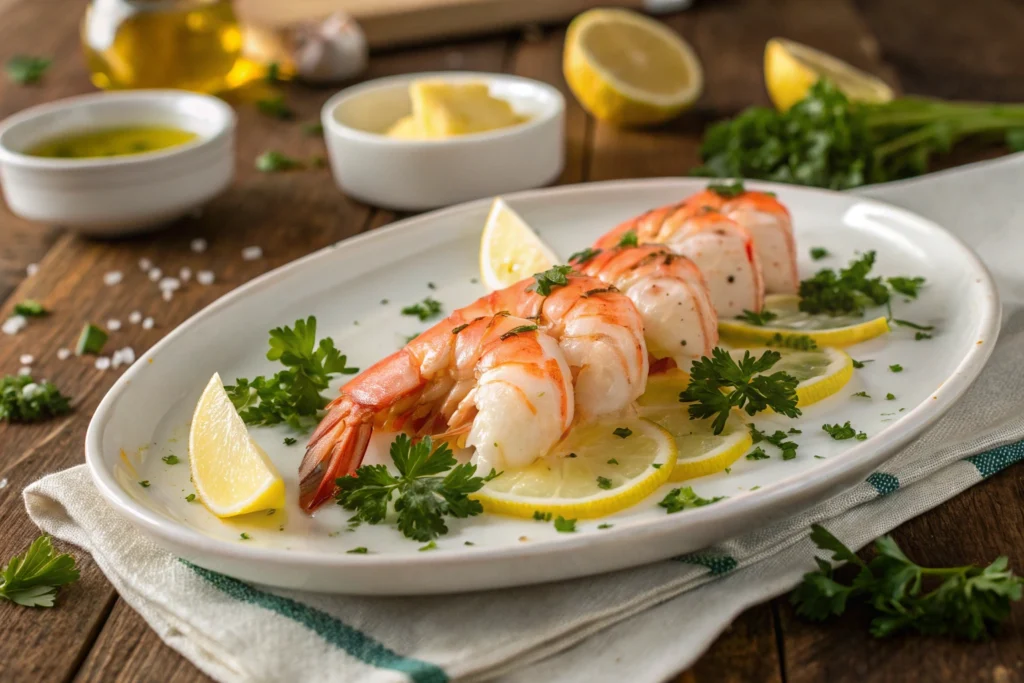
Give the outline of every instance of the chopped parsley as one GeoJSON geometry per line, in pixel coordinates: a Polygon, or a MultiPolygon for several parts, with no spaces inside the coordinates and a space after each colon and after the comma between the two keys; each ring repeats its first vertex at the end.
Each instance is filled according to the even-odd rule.
{"type": "Polygon", "coordinates": [[[537,521],[545,521],[543,522],[551,521],[552,517],[552,512],[543,512],[539,510],[535,510],[533,514],[533,519],[537,521]]]}
{"type": "Polygon", "coordinates": [[[632,430],[628,428],[623,427],[619,427],[612,431],[614,435],[624,439],[632,435],[632,430]]]}
{"type": "Polygon", "coordinates": [[[764,374],[782,358],[778,351],[765,351],[760,358],[755,358],[747,350],[739,363],[722,347],[714,347],[711,358],[703,357],[692,364],[690,385],[678,396],[681,402],[693,403],[687,410],[691,418],[700,419],[714,417],[713,430],[716,435],[723,431],[733,407],[742,409],[751,416],[770,407],[777,413],[790,417],[797,417],[802,413],[797,406],[796,386],[799,382],[796,378],[784,372],[776,372],[770,375],[764,374]],[[723,393],[722,389],[732,389],[727,393],[723,393]]]}
{"type": "Polygon", "coordinates": [[[612,487],[612,481],[606,477],[598,476],[597,479],[597,485],[599,489],[606,490],[610,490],[612,487]]]}
{"type": "Polygon", "coordinates": [[[277,96],[258,100],[256,103],[258,110],[264,115],[281,120],[291,120],[294,116],[294,111],[288,106],[283,95],[275,95],[277,96]]]}
{"type": "Polygon", "coordinates": [[[246,424],[266,426],[285,423],[297,430],[304,430],[315,425],[321,411],[329,402],[321,393],[328,389],[329,381],[336,375],[357,374],[358,368],[346,366],[346,356],[340,354],[330,336],[316,341],[317,322],[313,315],[304,320],[296,320],[293,327],[279,327],[270,331],[267,360],[280,362],[287,368],[268,378],[261,375],[251,380],[241,378],[224,388],[246,424]]]}
{"type": "Polygon", "coordinates": [[[864,398],[871,399],[871,396],[864,391],[860,391],[853,394],[851,395],[854,397],[860,397],[864,398]]]}
{"type": "Polygon", "coordinates": [[[421,552],[434,550],[438,548],[437,544],[433,539],[425,545],[417,549],[421,552]]]}
{"type": "Polygon", "coordinates": [[[621,235],[617,246],[621,248],[628,247],[634,247],[638,246],[638,237],[636,231],[630,230],[621,235]]]}
{"type": "Polygon", "coordinates": [[[100,354],[108,339],[108,333],[99,327],[90,323],[86,323],[81,331],[76,348],[76,355],[92,354],[96,355],[100,354]]]}
{"type": "Polygon", "coordinates": [[[703,498],[696,494],[691,487],[673,488],[657,505],[666,509],[667,514],[675,513],[685,509],[706,506],[724,499],[724,496],[720,496],[710,499],[703,498]]]}
{"type": "Polygon", "coordinates": [[[820,247],[812,247],[810,250],[810,255],[813,260],[817,261],[825,258],[830,256],[830,252],[826,248],[820,247]]]}
{"type": "Polygon", "coordinates": [[[196,499],[196,494],[194,493],[189,493],[185,498],[186,501],[190,503],[195,501],[196,499]]]}
{"type": "Polygon", "coordinates": [[[361,547],[355,547],[345,552],[348,554],[368,554],[368,548],[360,546],[361,547]]]}
{"type": "Polygon", "coordinates": [[[300,160],[293,158],[275,150],[267,150],[255,159],[255,168],[260,171],[265,173],[280,172],[294,169],[301,168],[303,164],[300,160]]]}
{"type": "Polygon", "coordinates": [[[817,349],[818,345],[813,338],[805,334],[789,334],[775,333],[771,338],[765,341],[765,345],[769,347],[784,348],[806,351],[817,349]]]}
{"type": "Polygon", "coordinates": [[[577,266],[583,265],[601,253],[602,250],[590,248],[589,247],[574,253],[569,257],[568,262],[577,266]]]}
{"type": "Polygon", "coordinates": [[[542,296],[549,296],[554,288],[568,285],[568,277],[572,272],[572,267],[567,265],[559,265],[542,272],[533,275],[535,282],[527,287],[527,291],[534,291],[542,296]]]}
{"type": "Polygon", "coordinates": [[[597,526],[598,529],[608,529],[613,528],[614,525],[607,523],[603,523],[597,526]]]}
{"type": "Polygon", "coordinates": [[[859,432],[852,427],[849,420],[842,425],[836,424],[822,424],[823,431],[827,432],[831,438],[838,441],[851,439],[864,440],[868,437],[864,432],[859,432]]]}
{"type": "Polygon", "coordinates": [[[760,446],[758,446],[744,457],[748,460],[756,461],[758,460],[769,459],[770,457],[760,446]]]}
{"type": "Polygon", "coordinates": [[[896,400],[896,396],[895,395],[891,393],[887,393],[886,396],[886,400],[896,400]]]}
{"type": "Polygon", "coordinates": [[[757,326],[763,326],[772,321],[778,318],[778,314],[770,310],[766,309],[759,312],[744,309],[742,314],[736,318],[742,320],[749,324],[757,326]]]}
{"type": "Polygon", "coordinates": [[[295,444],[297,443],[297,439],[293,437],[285,437],[283,441],[284,445],[290,446],[295,444]]]}
{"type": "Polygon", "coordinates": [[[303,134],[310,137],[314,137],[323,135],[324,129],[322,124],[318,120],[313,122],[303,123],[301,127],[303,134]]]}
{"type": "Polygon", "coordinates": [[[710,183],[706,189],[715,193],[724,198],[733,198],[742,194],[746,191],[742,180],[736,180],[730,183],[710,183]]]}
{"type": "Polygon", "coordinates": [[[406,537],[419,541],[427,541],[449,532],[443,517],[465,518],[483,513],[482,503],[468,497],[498,475],[493,469],[484,477],[476,477],[476,465],[468,463],[458,464],[448,444],[442,442],[435,450],[429,436],[414,444],[408,435],[398,434],[391,445],[390,456],[400,475],[394,476],[384,464],[360,466],[355,473],[338,479],[336,497],[340,505],[355,513],[353,520],[375,524],[385,521],[391,499],[395,497],[394,509],[397,514],[396,525],[406,537]]]}
{"type": "Polygon", "coordinates": [[[925,278],[921,277],[904,277],[898,276],[887,278],[887,281],[890,287],[896,292],[911,298],[917,298],[921,287],[925,282],[925,278]]]}
{"type": "Polygon", "coordinates": [[[865,363],[874,362],[873,360],[859,361],[855,359],[851,359],[853,367],[857,369],[861,369],[865,367],[865,363]]]}
{"type": "Polygon", "coordinates": [[[170,454],[161,458],[164,463],[168,465],[175,465],[180,463],[180,459],[174,454],[170,454]]]}
{"type": "Polygon", "coordinates": [[[505,340],[514,336],[524,333],[535,331],[538,329],[538,325],[535,324],[531,325],[524,325],[518,326],[504,333],[500,337],[501,340],[505,340]]]}
{"type": "Polygon", "coordinates": [[[143,480],[138,482],[139,485],[144,488],[149,488],[151,484],[148,480],[143,480]]]}
{"type": "Polygon", "coordinates": [[[5,71],[9,80],[20,85],[29,85],[38,83],[44,74],[52,64],[52,60],[48,58],[25,55],[15,55],[8,59],[5,65],[5,71]]]}
{"type": "Polygon", "coordinates": [[[67,585],[79,580],[79,571],[75,565],[75,559],[69,554],[55,552],[49,536],[43,535],[35,539],[24,553],[13,557],[0,572],[0,601],[6,600],[25,607],[52,607],[61,586],[67,585]]]}
{"type": "Polygon", "coordinates": [[[10,423],[26,423],[40,421],[66,414],[71,411],[69,399],[60,392],[55,385],[47,381],[38,381],[27,375],[6,375],[0,382],[0,422],[6,421],[10,423]]]}
{"type": "Polygon", "coordinates": [[[867,306],[888,304],[890,297],[889,290],[883,282],[881,277],[868,278],[875,261],[875,251],[869,251],[850,262],[848,266],[837,271],[829,269],[820,270],[811,278],[801,281],[799,289],[800,300],[799,310],[812,314],[826,314],[834,316],[848,314],[862,315],[867,306]]]}
{"type": "Polygon", "coordinates": [[[899,373],[903,371],[903,367],[899,364],[893,364],[889,366],[890,371],[894,373],[899,373]]]}
{"type": "Polygon", "coordinates": [[[13,311],[14,315],[20,315],[26,317],[42,317],[48,315],[49,311],[37,300],[27,299],[19,303],[15,304],[13,311]]]}
{"type": "Polygon", "coordinates": [[[900,319],[892,318],[891,322],[897,325],[914,329],[920,331],[929,332],[934,330],[934,326],[917,324],[910,321],[900,319]]]}
{"type": "Polygon", "coordinates": [[[442,307],[441,303],[428,296],[421,302],[403,307],[400,313],[404,315],[418,317],[421,322],[426,321],[439,315],[442,311],[442,307]]]}
{"type": "Polygon", "coordinates": [[[933,337],[932,335],[927,333],[918,331],[916,332],[914,337],[915,341],[919,341],[923,340],[932,339],[933,337]]]}
{"type": "MultiPolygon", "coordinates": [[[[756,444],[764,441],[773,445],[779,448],[781,452],[783,460],[790,460],[795,458],[799,446],[796,442],[789,440],[789,434],[778,429],[770,435],[760,430],[753,424],[748,425],[752,440],[752,443],[756,444]]],[[[798,431],[795,433],[802,433],[798,431]]]]}
{"type": "Polygon", "coordinates": [[[607,464],[612,464],[617,465],[620,463],[614,458],[607,460],[607,464]]]}
{"type": "Polygon", "coordinates": [[[559,515],[554,521],[554,527],[557,532],[566,533],[576,532],[576,519],[566,519],[559,515]]]}

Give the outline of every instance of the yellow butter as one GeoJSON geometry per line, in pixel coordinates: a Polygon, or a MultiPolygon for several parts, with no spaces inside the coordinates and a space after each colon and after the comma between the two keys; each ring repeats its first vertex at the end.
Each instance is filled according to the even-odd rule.
{"type": "Polygon", "coordinates": [[[433,80],[429,81],[416,81],[409,87],[413,113],[401,119],[391,126],[386,133],[390,137],[408,139],[441,139],[461,135],[484,132],[516,125],[527,120],[524,116],[518,115],[507,101],[490,96],[488,85],[482,82],[454,83],[433,80]]]}

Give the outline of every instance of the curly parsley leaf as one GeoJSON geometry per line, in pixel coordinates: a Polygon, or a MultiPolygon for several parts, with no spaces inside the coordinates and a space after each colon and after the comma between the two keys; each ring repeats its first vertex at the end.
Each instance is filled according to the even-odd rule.
{"type": "Polygon", "coordinates": [[[875,555],[868,563],[862,560],[823,527],[814,524],[810,538],[818,547],[830,552],[832,561],[853,563],[858,571],[848,584],[836,579],[830,562],[815,557],[819,570],[807,574],[790,598],[800,616],[817,621],[842,614],[851,598],[868,604],[876,613],[870,628],[872,634],[880,638],[909,629],[927,635],[943,635],[972,640],[988,638],[1009,615],[1011,602],[1020,600],[1024,581],[1009,570],[1007,557],[999,557],[986,567],[972,565],[948,568],[930,568],[915,564],[889,536],[881,537],[874,542],[875,555]]]}
{"type": "Polygon", "coordinates": [[[630,230],[621,235],[617,246],[621,248],[628,247],[634,247],[638,246],[638,237],[636,231],[630,230]]]}
{"type": "Polygon", "coordinates": [[[534,291],[543,296],[549,296],[554,288],[568,285],[568,277],[573,271],[572,267],[567,265],[559,265],[542,272],[533,275],[535,282],[527,287],[527,291],[534,291]]]}
{"type": "Polygon", "coordinates": [[[7,76],[12,82],[24,85],[38,84],[44,74],[52,64],[52,60],[48,58],[25,55],[15,55],[6,61],[5,68],[7,76]]]}
{"type": "Polygon", "coordinates": [[[442,308],[441,303],[428,296],[421,302],[404,307],[400,310],[403,315],[418,317],[422,323],[441,314],[442,308]]]}
{"type": "Polygon", "coordinates": [[[724,496],[720,496],[709,499],[701,497],[695,493],[692,487],[673,488],[657,505],[666,509],[666,513],[670,514],[678,512],[688,508],[700,507],[712,504],[725,498],[724,496]]]}
{"type": "Polygon", "coordinates": [[[710,358],[705,356],[694,362],[691,368],[691,382],[679,397],[680,402],[694,403],[687,409],[691,418],[700,419],[714,417],[713,428],[715,435],[723,431],[733,407],[742,409],[750,416],[771,407],[777,413],[790,417],[797,417],[802,413],[797,407],[796,387],[799,380],[785,372],[765,373],[780,360],[781,354],[775,351],[766,351],[757,359],[747,351],[738,363],[724,348],[715,347],[710,358]]]}
{"type": "Polygon", "coordinates": [[[11,423],[24,423],[40,421],[65,414],[71,411],[69,399],[60,392],[54,384],[46,381],[37,381],[27,375],[6,375],[0,382],[0,422],[5,420],[11,423]]]}
{"type": "Polygon", "coordinates": [[[770,310],[766,309],[759,312],[744,309],[742,315],[737,316],[737,319],[741,320],[755,326],[763,326],[772,321],[778,318],[778,314],[770,310]]]}
{"type": "Polygon", "coordinates": [[[880,277],[868,278],[875,261],[875,251],[869,251],[858,258],[852,260],[848,266],[837,271],[830,269],[822,269],[811,278],[801,281],[799,289],[800,300],[799,310],[812,314],[827,314],[833,316],[851,314],[858,315],[863,314],[866,306],[887,304],[890,299],[889,290],[880,277]]]}
{"type": "Polygon", "coordinates": [[[566,519],[559,515],[554,521],[554,526],[557,532],[566,533],[571,533],[576,531],[576,519],[566,519]]]}
{"type": "Polygon", "coordinates": [[[835,440],[846,440],[850,439],[863,440],[867,440],[867,435],[863,432],[859,432],[851,426],[851,421],[846,421],[844,425],[837,424],[822,424],[822,430],[829,434],[830,437],[835,440]]]}
{"type": "Polygon", "coordinates": [[[897,292],[911,298],[917,298],[921,287],[925,282],[925,278],[921,277],[908,277],[899,276],[887,278],[887,282],[892,289],[897,292]]]}
{"type": "Polygon", "coordinates": [[[385,465],[363,465],[354,474],[337,479],[338,491],[336,495],[338,504],[356,513],[351,520],[376,524],[386,521],[391,500],[395,497],[396,526],[406,537],[423,542],[429,541],[449,532],[443,517],[464,518],[480,514],[483,510],[482,504],[468,497],[497,475],[493,470],[485,477],[476,477],[476,466],[468,463],[458,464],[447,443],[442,443],[434,450],[429,436],[414,444],[408,435],[399,434],[391,445],[390,454],[399,476],[392,474],[385,465]]]}
{"type": "Polygon", "coordinates": [[[24,554],[12,558],[0,573],[0,599],[5,599],[23,606],[38,607],[52,607],[60,587],[78,580],[80,572],[76,569],[74,557],[65,553],[59,554],[55,553],[49,536],[44,535],[39,537],[32,543],[24,554]]]}
{"type": "Polygon", "coordinates": [[[271,330],[267,360],[280,362],[287,368],[269,378],[261,376],[251,379],[237,379],[234,385],[224,386],[227,393],[246,424],[265,426],[286,423],[296,430],[304,430],[315,425],[320,412],[329,402],[321,393],[328,388],[330,380],[335,376],[357,373],[358,369],[346,365],[346,356],[340,354],[329,337],[316,341],[317,319],[310,315],[306,320],[298,319],[291,328],[286,326],[271,330]]]}

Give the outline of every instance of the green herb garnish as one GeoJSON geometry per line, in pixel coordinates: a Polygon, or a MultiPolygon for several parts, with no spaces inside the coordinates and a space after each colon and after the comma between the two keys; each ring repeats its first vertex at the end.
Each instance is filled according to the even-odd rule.
{"type": "Polygon", "coordinates": [[[886,400],[895,400],[896,398],[896,396],[895,395],[891,393],[887,393],[886,396],[886,400]]]}
{"type": "Polygon", "coordinates": [[[603,250],[590,248],[589,247],[574,253],[569,257],[568,262],[577,266],[584,264],[592,259],[596,256],[603,250]]]}
{"type": "Polygon", "coordinates": [[[322,123],[315,121],[315,122],[302,123],[301,129],[304,134],[310,137],[320,136],[323,135],[324,129],[322,123]]]}
{"type": "Polygon", "coordinates": [[[367,548],[360,546],[361,547],[355,547],[345,552],[348,554],[366,554],[369,552],[367,548]]]}
{"type": "Polygon", "coordinates": [[[919,341],[923,340],[932,339],[933,337],[932,335],[924,332],[916,332],[914,337],[915,341],[919,341]]]}
{"type": "Polygon", "coordinates": [[[614,525],[607,523],[603,523],[597,526],[597,528],[602,530],[604,529],[608,529],[613,528],[614,525]]]}
{"type": "Polygon", "coordinates": [[[286,171],[302,167],[302,162],[297,159],[288,156],[275,150],[267,150],[256,159],[255,164],[256,169],[265,173],[286,171]]]}
{"type": "Polygon", "coordinates": [[[742,408],[750,416],[771,407],[777,413],[790,417],[797,417],[802,413],[797,407],[796,387],[799,382],[796,378],[784,372],[777,372],[770,375],[763,374],[782,358],[777,351],[765,351],[760,358],[754,358],[747,350],[739,363],[723,348],[717,347],[712,350],[712,358],[703,357],[692,364],[690,385],[680,394],[679,401],[693,403],[688,409],[691,418],[699,419],[715,417],[712,428],[716,435],[722,433],[733,407],[742,408]],[[731,390],[723,393],[722,389],[731,390]]]}
{"type": "Polygon", "coordinates": [[[194,493],[189,493],[185,498],[186,501],[190,503],[195,501],[196,499],[196,494],[194,493]]]}
{"type": "Polygon", "coordinates": [[[706,189],[715,193],[724,198],[734,198],[742,194],[746,191],[742,180],[736,180],[730,183],[712,183],[708,185],[706,189]]]}
{"type": "Polygon", "coordinates": [[[834,316],[847,314],[862,315],[867,306],[888,304],[890,297],[889,290],[882,281],[882,277],[869,278],[868,275],[873,267],[875,259],[875,251],[868,251],[860,257],[853,260],[848,266],[837,271],[826,269],[820,270],[811,278],[801,281],[799,289],[800,298],[799,310],[811,314],[826,314],[834,316]]]}
{"type": "Polygon", "coordinates": [[[825,258],[830,256],[830,252],[826,248],[820,247],[812,247],[810,250],[810,255],[813,260],[817,261],[825,258]]]}
{"type": "Polygon", "coordinates": [[[359,369],[346,366],[346,356],[339,354],[330,336],[316,342],[317,322],[313,315],[304,320],[296,320],[293,328],[285,326],[271,330],[267,360],[281,362],[286,368],[269,378],[262,376],[251,379],[237,379],[234,385],[224,387],[246,424],[266,426],[285,423],[297,430],[303,430],[314,425],[318,419],[319,413],[329,402],[321,393],[327,389],[333,376],[355,374],[359,369]]]}
{"type": "Polygon", "coordinates": [[[92,354],[96,355],[100,354],[108,339],[108,334],[101,328],[88,322],[83,328],[80,334],[76,349],[76,355],[92,354]]]}
{"type": "Polygon", "coordinates": [[[555,287],[564,286],[568,284],[568,277],[572,272],[572,267],[567,265],[555,266],[545,271],[533,275],[535,282],[527,287],[527,291],[534,291],[543,296],[548,296],[555,287]]]}
{"type": "Polygon", "coordinates": [[[576,519],[566,519],[559,515],[554,522],[554,527],[557,532],[566,533],[576,532],[576,519]]]}
{"type": "Polygon", "coordinates": [[[401,309],[401,313],[405,315],[418,317],[421,322],[426,321],[439,315],[442,310],[442,304],[431,297],[428,296],[421,302],[407,306],[401,309]]]}
{"type": "Polygon", "coordinates": [[[799,446],[796,442],[789,440],[789,435],[795,433],[803,433],[799,430],[787,432],[776,430],[773,434],[768,434],[760,430],[753,424],[748,425],[753,445],[764,441],[777,447],[781,450],[782,460],[790,460],[795,458],[799,446]]]}
{"type": "Polygon", "coordinates": [[[890,371],[894,373],[899,373],[903,371],[903,367],[899,364],[893,364],[889,366],[890,371]]]}
{"type": "Polygon", "coordinates": [[[19,303],[15,304],[13,311],[14,315],[20,315],[26,317],[42,317],[48,315],[49,311],[45,309],[41,303],[35,300],[27,299],[19,303]]]}
{"type": "Polygon", "coordinates": [[[614,435],[624,439],[632,435],[632,430],[624,427],[620,427],[613,430],[614,435]]]}
{"type": "Polygon", "coordinates": [[[667,514],[675,513],[685,509],[705,506],[722,500],[725,496],[720,496],[710,499],[703,498],[697,495],[691,487],[673,488],[657,505],[666,509],[667,514]]]}
{"type": "Polygon", "coordinates": [[[5,68],[8,79],[13,82],[23,85],[29,85],[38,83],[43,75],[52,64],[52,60],[48,58],[25,55],[15,55],[6,61],[5,68]]]}
{"type": "Polygon", "coordinates": [[[149,488],[151,484],[148,480],[143,480],[138,482],[139,485],[144,488],[149,488]]]}
{"type": "Polygon", "coordinates": [[[551,521],[552,517],[552,512],[543,512],[536,509],[533,513],[533,519],[537,521],[551,521]]]}
{"type": "Polygon", "coordinates": [[[818,346],[814,339],[808,335],[802,334],[789,334],[775,333],[772,337],[764,342],[767,347],[784,348],[807,351],[817,349],[818,346]]]}
{"type": "Polygon", "coordinates": [[[47,381],[37,381],[27,375],[6,375],[0,382],[0,422],[21,423],[36,422],[66,414],[70,411],[69,399],[62,394],[55,385],[47,381]]]}
{"type": "Polygon", "coordinates": [[[32,542],[25,552],[12,558],[0,573],[0,599],[7,600],[19,605],[30,607],[52,607],[54,603],[60,587],[79,580],[79,572],[75,565],[75,560],[71,555],[64,553],[56,554],[49,536],[43,535],[32,542]]]}
{"type": "Polygon", "coordinates": [[[285,437],[283,440],[284,445],[289,446],[294,445],[297,443],[297,439],[293,437],[285,437]]]}
{"type": "Polygon", "coordinates": [[[532,325],[524,325],[518,326],[504,333],[500,337],[501,340],[505,340],[511,337],[516,336],[519,334],[535,331],[539,328],[534,324],[532,325]]]}
{"type": "Polygon", "coordinates": [[[925,278],[921,277],[906,277],[899,276],[887,278],[887,282],[892,289],[897,292],[911,298],[917,298],[920,288],[925,282],[925,278]]]}
{"type": "Polygon", "coordinates": [[[468,497],[497,475],[493,470],[485,477],[475,477],[476,466],[470,463],[458,464],[447,444],[442,442],[434,451],[429,435],[413,445],[409,436],[400,433],[391,444],[390,456],[399,473],[396,477],[383,465],[363,465],[354,474],[337,479],[338,491],[336,495],[339,504],[355,513],[352,519],[377,525],[387,518],[389,501],[395,496],[394,510],[397,514],[397,527],[406,537],[420,541],[427,541],[449,532],[443,517],[467,518],[484,512],[481,503],[468,497]]]}
{"type": "Polygon", "coordinates": [[[778,318],[778,314],[770,310],[766,309],[760,312],[756,312],[744,309],[743,313],[737,319],[742,320],[752,325],[759,326],[763,326],[772,321],[778,318]]]}
{"type": "Polygon", "coordinates": [[[258,110],[265,115],[282,120],[291,120],[294,116],[294,111],[288,106],[283,95],[278,95],[273,97],[258,100],[256,103],[258,110]]]}
{"type": "Polygon", "coordinates": [[[606,477],[598,476],[597,479],[597,485],[599,489],[606,490],[610,490],[612,487],[612,481],[606,477]]]}
{"type": "Polygon", "coordinates": [[[745,459],[753,461],[761,460],[765,459],[769,459],[770,457],[760,446],[756,446],[754,450],[749,453],[745,456],[745,459]]]}
{"type": "Polygon", "coordinates": [[[175,454],[170,454],[161,458],[164,463],[168,465],[175,465],[180,463],[180,459],[175,454]]]}
{"type": "Polygon", "coordinates": [[[621,248],[628,247],[634,247],[638,246],[638,238],[637,234],[634,230],[630,230],[624,233],[623,233],[617,246],[621,248]]]}
{"type": "Polygon", "coordinates": [[[1010,604],[1021,599],[1024,580],[1009,570],[1007,557],[1001,556],[986,567],[971,565],[947,568],[923,567],[910,560],[891,537],[885,536],[874,542],[875,557],[866,563],[823,527],[812,524],[811,539],[819,549],[831,552],[831,561],[851,563],[858,571],[849,584],[836,580],[830,561],[815,557],[819,570],[807,574],[789,598],[801,617],[818,621],[843,614],[850,600],[861,600],[876,612],[869,629],[873,636],[882,637],[909,630],[926,635],[941,635],[974,640],[987,639],[1010,614],[1010,604]]]}
{"type": "Polygon", "coordinates": [[[240,540],[251,540],[251,536],[247,533],[246,532],[242,532],[241,534],[240,532],[240,540]]]}
{"type": "Polygon", "coordinates": [[[852,427],[849,420],[842,425],[837,424],[823,424],[822,429],[830,435],[832,439],[839,441],[854,438],[858,440],[865,440],[868,436],[863,432],[859,432],[852,427]]]}
{"type": "Polygon", "coordinates": [[[927,332],[934,330],[934,326],[922,325],[905,320],[893,318],[892,317],[891,322],[903,327],[906,327],[917,330],[927,332]]]}
{"type": "Polygon", "coordinates": [[[864,391],[860,391],[853,394],[851,395],[854,397],[860,397],[864,398],[871,399],[871,396],[864,391]]]}

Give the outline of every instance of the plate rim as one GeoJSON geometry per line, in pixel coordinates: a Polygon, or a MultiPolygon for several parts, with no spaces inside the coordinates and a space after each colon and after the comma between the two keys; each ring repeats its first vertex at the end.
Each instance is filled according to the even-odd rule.
{"type": "MultiPolygon", "coordinates": [[[[425,222],[441,220],[486,207],[494,198],[483,198],[406,218],[384,227],[345,238],[278,267],[235,288],[185,320],[145,352],[111,387],[93,413],[85,438],[86,464],[101,495],[117,512],[150,535],[175,546],[186,547],[199,554],[211,554],[229,562],[256,561],[281,569],[308,566],[319,569],[370,570],[417,564],[424,567],[464,566],[468,562],[486,562],[512,556],[519,560],[559,555],[582,547],[613,546],[628,535],[633,542],[665,536],[682,524],[714,525],[727,523],[733,517],[805,505],[854,485],[852,479],[879,466],[941,418],[973,383],[992,354],[999,332],[1002,307],[994,279],[982,260],[962,239],[930,219],[884,201],[862,195],[779,183],[744,181],[749,187],[815,196],[836,196],[886,208],[951,239],[964,259],[965,272],[973,272],[982,285],[980,335],[984,343],[973,345],[927,401],[920,403],[883,430],[808,473],[768,485],[725,506],[705,506],[687,511],[687,516],[673,516],[609,530],[599,534],[577,534],[520,546],[457,548],[427,556],[379,555],[349,557],[344,553],[248,546],[208,536],[156,513],[129,496],[116,481],[113,471],[105,466],[101,446],[101,435],[126,387],[148,364],[141,359],[152,357],[172,344],[194,324],[214,315],[239,299],[261,292],[309,261],[328,258],[341,243],[349,246],[385,240],[425,222]]],[[[673,190],[693,183],[704,184],[707,179],[678,176],[672,177],[598,181],[536,189],[501,195],[511,203],[614,189],[673,190]]],[[[404,595],[401,590],[376,594],[404,595]]],[[[575,575],[604,573],[607,569],[575,575]]],[[[527,585],[523,582],[502,585],[527,585]]]]}

